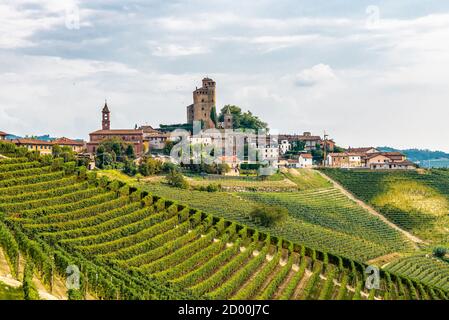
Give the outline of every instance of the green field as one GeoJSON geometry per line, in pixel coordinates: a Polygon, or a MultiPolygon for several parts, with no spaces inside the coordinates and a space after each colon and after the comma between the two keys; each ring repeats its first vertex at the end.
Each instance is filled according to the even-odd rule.
{"type": "Polygon", "coordinates": [[[23,298],[23,293],[22,288],[14,288],[6,285],[1,282],[0,283],[0,300],[22,300],[23,298]]]}
{"type": "Polygon", "coordinates": [[[423,283],[437,287],[447,291],[449,290],[449,263],[428,255],[421,255],[404,258],[388,265],[386,269],[392,272],[394,272],[410,278],[417,279],[423,283]]]}
{"type": "Polygon", "coordinates": [[[414,247],[398,232],[351,201],[336,189],[330,188],[328,182],[322,183],[322,177],[316,174],[317,183],[313,183],[308,179],[308,187],[305,191],[285,192],[242,192],[238,193],[224,192],[215,192],[211,193],[191,190],[184,190],[170,187],[161,183],[133,183],[140,188],[168,199],[172,199],[212,214],[257,228],[273,235],[299,242],[316,249],[341,255],[360,261],[367,261],[379,256],[398,251],[408,251],[414,247]],[[286,220],[279,224],[268,228],[260,226],[250,219],[249,214],[254,207],[259,203],[264,203],[286,207],[290,214],[286,220]],[[327,188],[313,188],[314,185],[321,186],[327,186],[327,188]]]}
{"type": "Polygon", "coordinates": [[[306,240],[321,246],[336,247],[341,251],[353,252],[363,258],[385,251],[386,247],[371,240],[349,235],[338,225],[324,227],[326,219],[316,224],[303,221],[299,211],[277,230],[256,228],[241,212],[243,203],[247,203],[246,208],[251,208],[251,202],[235,194],[228,194],[226,199],[219,193],[190,193],[198,204],[207,200],[216,208],[221,208],[222,215],[209,211],[201,212],[172,201],[181,193],[179,189],[171,189],[171,201],[160,198],[166,187],[157,184],[150,194],[117,181],[109,181],[83,169],[74,169],[72,164],[52,164],[49,168],[24,160],[18,165],[0,164],[0,172],[10,173],[6,178],[0,178],[1,244],[13,274],[18,274],[17,263],[19,257],[34,264],[36,274],[51,291],[53,276],[64,276],[68,265],[77,265],[81,271],[81,296],[89,295],[102,299],[309,299],[447,299],[447,293],[443,290],[388,273],[382,273],[381,289],[369,291],[363,287],[365,265],[324,250],[315,250],[303,241],[288,241],[298,234],[306,240]],[[42,168],[42,172],[23,173],[31,168],[42,168]],[[275,232],[286,234],[286,238],[274,237],[275,232]],[[288,221],[298,223],[292,228],[288,227],[288,221]],[[220,217],[235,217],[231,220],[220,217]],[[241,199],[234,203],[230,199],[241,199]]]}
{"type": "Polygon", "coordinates": [[[322,171],[338,182],[360,199],[370,204],[391,221],[402,228],[411,232],[424,240],[430,241],[434,244],[449,244],[449,172],[444,170],[410,171],[393,172],[353,171],[333,169],[326,169],[322,171]]]}

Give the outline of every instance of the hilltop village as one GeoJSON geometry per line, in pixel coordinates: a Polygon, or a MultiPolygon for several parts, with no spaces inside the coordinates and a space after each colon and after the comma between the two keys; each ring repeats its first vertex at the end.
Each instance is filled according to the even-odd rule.
{"type": "MultiPolygon", "coordinates": [[[[95,156],[102,156],[102,144],[108,141],[119,141],[128,147],[127,151],[137,163],[143,157],[149,156],[165,162],[170,160],[170,149],[181,139],[173,135],[173,130],[182,129],[189,133],[186,138],[191,145],[198,145],[205,147],[217,144],[218,140],[205,133],[213,129],[219,133],[232,132],[233,128],[240,132],[246,130],[244,142],[247,148],[252,148],[256,153],[257,162],[262,162],[276,168],[311,168],[317,166],[333,167],[338,168],[369,169],[376,170],[415,169],[416,165],[406,159],[405,155],[399,152],[383,152],[373,147],[364,147],[343,149],[337,146],[334,140],[325,135],[321,136],[306,132],[299,134],[289,134],[285,133],[274,136],[267,134],[263,142],[253,134],[249,134],[249,129],[264,130],[268,131],[264,123],[250,113],[246,114],[255,125],[247,127],[240,118],[241,114],[240,108],[228,105],[224,106],[217,115],[216,106],[216,82],[209,78],[203,78],[201,87],[193,90],[193,103],[186,107],[187,123],[171,125],[160,125],[159,129],[148,125],[135,126],[131,129],[115,129],[112,125],[112,112],[106,101],[101,110],[101,129],[89,133],[89,141],[70,139],[65,137],[53,138],[48,136],[36,137],[19,137],[0,131],[0,140],[6,140],[32,151],[36,151],[42,154],[53,154],[56,146],[68,149],[79,156],[90,160],[90,168],[95,168],[95,156]],[[195,131],[195,126],[201,127],[195,131]]],[[[225,151],[225,146],[230,144],[230,138],[222,138],[217,159],[233,170],[226,170],[228,174],[239,175],[239,169],[253,165],[247,156],[239,156],[234,146],[225,151]]],[[[235,143],[236,138],[231,136],[231,143],[235,143]]]]}

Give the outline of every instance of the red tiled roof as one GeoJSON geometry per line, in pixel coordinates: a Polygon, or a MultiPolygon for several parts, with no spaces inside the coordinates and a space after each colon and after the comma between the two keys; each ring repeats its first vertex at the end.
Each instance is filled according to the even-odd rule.
{"type": "Polygon", "coordinates": [[[16,144],[37,145],[52,145],[52,142],[45,141],[36,139],[24,138],[25,139],[20,138],[22,139],[14,139],[10,141],[16,144]]]}
{"type": "Polygon", "coordinates": [[[405,155],[399,152],[379,152],[377,153],[372,153],[367,156],[367,159],[370,159],[380,155],[389,158],[400,158],[405,157],[405,155]]]}
{"type": "Polygon", "coordinates": [[[8,134],[2,131],[0,131],[0,136],[7,136],[8,134]]]}
{"type": "Polygon", "coordinates": [[[365,153],[369,151],[370,150],[375,149],[377,148],[372,147],[368,147],[352,148],[351,147],[347,149],[348,152],[365,153]]]}
{"type": "Polygon", "coordinates": [[[84,142],[83,141],[73,140],[65,137],[61,137],[61,138],[54,140],[51,142],[55,145],[71,145],[84,146],[84,142]]]}
{"type": "Polygon", "coordinates": [[[300,157],[310,159],[312,159],[314,157],[310,154],[300,154],[300,157]]]}
{"type": "Polygon", "coordinates": [[[94,134],[95,135],[121,135],[119,134],[126,135],[142,135],[144,131],[140,130],[128,129],[113,129],[111,130],[98,130],[91,133],[90,134],[90,135],[94,134]]]}

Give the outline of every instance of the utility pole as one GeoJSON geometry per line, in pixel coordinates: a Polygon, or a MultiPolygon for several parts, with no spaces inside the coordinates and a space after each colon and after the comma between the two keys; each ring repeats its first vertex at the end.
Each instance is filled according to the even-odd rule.
{"type": "Polygon", "coordinates": [[[326,166],[327,150],[327,142],[328,134],[327,136],[325,129],[324,131],[324,138],[323,155],[323,166],[326,166]]]}

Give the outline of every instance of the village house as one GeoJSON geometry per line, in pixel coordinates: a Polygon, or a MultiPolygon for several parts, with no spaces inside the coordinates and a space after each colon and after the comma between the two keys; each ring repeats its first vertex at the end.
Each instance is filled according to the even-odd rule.
{"type": "Polygon", "coordinates": [[[85,148],[85,142],[83,141],[77,140],[73,140],[65,137],[61,137],[50,142],[54,145],[58,145],[62,147],[67,147],[71,148],[73,152],[78,153],[84,152],[85,148]]]}
{"type": "Polygon", "coordinates": [[[22,138],[18,139],[9,140],[17,146],[20,147],[24,147],[28,149],[30,151],[37,151],[41,154],[43,155],[48,154],[52,154],[53,143],[51,142],[36,139],[26,138],[22,138]]]}
{"type": "Polygon", "coordinates": [[[326,161],[327,166],[339,168],[358,168],[381,169],[412,169],[417,168],[415,164],[407,160],[405,155],[399,152],[381,152],[374,148],[350,148],[349,151],[341,153],[332,153],[328,154],[326,161]]]}
{"type": "Polygon", "coordinates": [[[8,134],[4,132],[0,131],[0,140],[6,140],[6,138],[8,134]]]}
{"type": "Polygon", "coordinates": [[[143,142],[143,130],[135,129],[110,129],[110,112],[106,102],[102,111],[102,129],[96,131],[89,134],[90,140],[87,144],[87,149],[89,153],[96,153],[98,147],[103,141],[111,139],[117,139],[132,145],[137,156],[141,155],[145,152],[143,142]]]}
{"type": "Polygon", "coordinates": [[[285,166],[289,168],[312,168],[313,166],[313,158],[311,154],[302,153],[295,159],[291,159],[279,160],[279,164],[283,163],[284,164],[285,162],[285,166]]]}
{"type": "Polygon", "coordinates": [[[170,133],[162,132],[153,128],[149,125],[145,125],[138,128],[143,131],[143,139],[144,149],[145,153],[151,150],[163,150],[166,144],[170,139],[170,133]]]}
{"type": "Polygon", "coordinates": [[[301,135],[281,134],[278,136],[280,141],[287,140],[291,145],[295,142],[299,141],[304,143],[304,151],[310,151],[324,148],[325,143],[327,147],[327,150],[332,151],[335,149],[335,143],[332,139],[328,139],[324,140],[319,136],[312,135],[311,132],[305,132],[301,135]]]}
{"type": "Polygon", "coordinates": [[[289,151],[290,151],[292,146],[288,140],[281,140],[280,144],[279,145],[280,150],[280,154],[284,155],[285,154],[289,151]]]}
{"type": "Polygon", "coordinates": [[[311,154],[300,154],[298,160],[298,167],[301,168],[309,168],[313,167],[313,158],[311,154]]]}
{"type": "Polygon", "coordinates": [[[360,153],[344,152],[342,153],[331,153],[327,155],[326,164],[327,166],[341,168],[358,168],[363,166],[362,159],[364,155],[360,153]]]}
{"type": "Polygon", "coordinates": [[[347,152],[354,153],[367,154],[378,153],[381,152],[377,149],[373,147],[369,147],[353,148],[349,147],[347,150],[347,152]]]}
{"type": "Polygon", "coordinates": [[[369,168],[373,170],[409,170],[416,169],[416,164],[410,161],[406,160],[398,162],[389,162],[371,163],[369,164],[369,168]]]}
{"type": "Polygon", "coordinates": [[[262,146],[257,148],[259,159],[260,162],[264,162],[272,167],[276,167],[278,166],[279,154],[279,147],[277,146],[262,146]]]}

